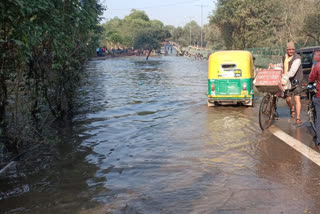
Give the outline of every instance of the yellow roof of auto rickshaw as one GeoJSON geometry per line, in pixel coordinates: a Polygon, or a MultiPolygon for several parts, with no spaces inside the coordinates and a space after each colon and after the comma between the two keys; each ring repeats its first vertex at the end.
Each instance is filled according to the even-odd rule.
{"type": "Polygon", "coordinates": [[[211,54],[209,58],[209,61],[234,61],[249,60],[252,56],[251,52],[243,50],[230,50],[226,51],[218,51],[211,54]]]}
{"type": "Polygon", "coordinates": [[[224,64],[230,64],[228,63],[236,64],[237,69],[241,69],[242,71],[242,78],[253,78],[254,73],[253,60],[251,52],[247,51],[239,50],[232,50],[228,51],[217,51],[210,55],[209,59],[208,74],[208,79],[223,78],[217,73],[222,72],[220,67],[224,64]]]}

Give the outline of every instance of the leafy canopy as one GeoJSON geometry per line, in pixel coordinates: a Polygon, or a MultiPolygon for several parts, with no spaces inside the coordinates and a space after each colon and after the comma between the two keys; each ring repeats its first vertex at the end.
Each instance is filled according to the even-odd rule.
{"type": "Polygon", "coordinates": [[[146,49],[148,50],[159,49],[162,41],[166,38],[170,37],[169,28],[165,27],[161,21],[157,20],[150,20],[146,13],[143,11],[133,9],[130,14],[123,19],[115,18],[110,20],[102,25],[104,30],[103,37],[101,41],[102,45],[107,43],[109,46],[116,47],[133,47],[137,49],[146,49]]]}

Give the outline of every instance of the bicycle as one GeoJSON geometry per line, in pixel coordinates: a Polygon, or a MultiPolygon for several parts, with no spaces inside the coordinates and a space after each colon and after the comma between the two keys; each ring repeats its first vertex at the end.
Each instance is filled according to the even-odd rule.
{"type": "Polygon", "coordinates": [[[272,92],[267,92],[267,93],[263,98],[260,105],[259,110],[259,125],[262,130],[264,130],[270,127],[273,119],[275,118],[275,115],[277,107],[277,98],[276,93],[272,92]]]}
{"type": "MultiPolygon", "coordinates": [[[[261,129],[264,130],[270,127],[273,119],[275,118],[275,112],[276,114],[278,96],[275,95],[278,93],[272,92],[267,92],[267,93],[263,98],[260,105],[259,112],[259,124],[261,129]]],[[[315,97],[316,91],[316,83],[310,83],[306,85],[305,86],[304,91],[309,102],[308,103],[308,119],[314,132],[316,132],[315,122],[316,118],[316,111],[313,99],[315,97]]]]}
{"type": "Polygon", "coordinates": [[[262,70],[258,70],[254,82],[255,86],[258,91],[266,94],[262,99],[259,109],[259,125],[262,130],[264,130],[270,127],[273,119],[275,119],[275,114],[277,114],[277,103],[278,97],[281,97],[283,93],[283,88],[281,82],[282,74],[282,70],[278,69],[264,69],[262,70]]]}
{"type": "Polygon", "coordinates": [[[308,118],[312,128],[315,134],[316,130],[315,124],[316,116],[316,111],[315,106],[313,100],[315,96],[316,92],[316,83],[308,83],[304,89],[305,92],[307,96],[308,101],[308,118]]]}

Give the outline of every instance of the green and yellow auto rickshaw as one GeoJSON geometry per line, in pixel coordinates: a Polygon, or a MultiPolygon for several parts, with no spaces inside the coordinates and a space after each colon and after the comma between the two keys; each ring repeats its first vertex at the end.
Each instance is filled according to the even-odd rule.
{"type": "Polygon", "coordinates": [[[253,98],[254,96],[253,89],[254,67],[252,54],[248,51],[240,51],[220,51],[212,53],[209,58],[208,79],[208,93],[207,100],[208,106],[214,106],[217,104],[242,104],[246,106],[253,106],[253,98]]]}

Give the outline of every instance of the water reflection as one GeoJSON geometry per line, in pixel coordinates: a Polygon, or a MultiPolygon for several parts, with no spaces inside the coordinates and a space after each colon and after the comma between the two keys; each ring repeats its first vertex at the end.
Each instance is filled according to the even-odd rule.
{"type": "Polygon", "coordinates": [[[1,186],[0,213],[73,213],[87,207],[94,206],[98,203],[90,200],[91,196],[96,190],[88,186],[86,180],[92,178],[97,168],[95,165],[88,164],[88,162],[83,158],[92,152],[86,148],[80,147],[78,143],[80,139],[75,135],[72,124],[56,124],[61,126],[55,136],[55,145],[50,144],[42,146],[36,147],[22,158],[11,170],[7,172],[6,177],[0,177],[1,186]]]}

